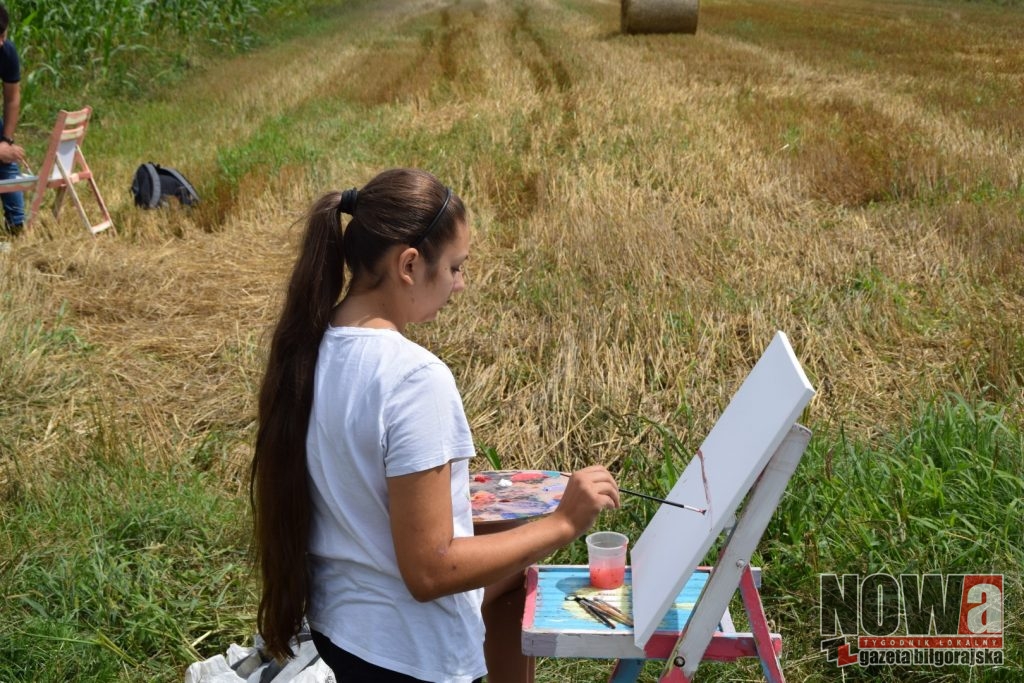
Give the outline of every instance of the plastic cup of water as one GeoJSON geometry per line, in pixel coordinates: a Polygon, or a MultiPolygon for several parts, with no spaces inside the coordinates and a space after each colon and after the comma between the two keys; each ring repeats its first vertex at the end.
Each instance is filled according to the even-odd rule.
{"type": "Polygon", "coordinates": [[[586,539],[587,544],[590,582],[593,587],[601,589],[610,589],[617,588],[623,585],[625,572],[628,538],[619,532],[602,531],[589,534],[586,539]]]}

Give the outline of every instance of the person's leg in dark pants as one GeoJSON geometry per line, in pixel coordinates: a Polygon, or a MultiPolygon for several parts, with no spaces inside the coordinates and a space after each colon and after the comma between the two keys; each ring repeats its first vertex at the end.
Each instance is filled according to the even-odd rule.
{"type": "MultiPolygon", "coordinates": [[[[24,195],[21,191],[1,194],[0,199],[3,206],[5,220],[4,225],[7,232],[13,235],[19,234],[25,221],[24,195]]],[[[17,163],[0,163],[0,180],[6,180],[16,178],[21,172],[17,163]]],[[[0,131],[3,127],[3,122],[0,118],[0,131]]]]}
{"type": "MultiPolygon", "coordinates": [[[[535,659],[522,653],[522,620],[525,602],[525,572],[519,572],[486,587],[482,609],[482,614],[486,629],[484,649],[488,673],[486,680],[490,683],[532,683],[535,679],[535,659]]],[[[524,524],[524,520],[512,520],[505,522],[488,523],[474,526],[474,534],[481,535],[500,532],[524,524]]]]}

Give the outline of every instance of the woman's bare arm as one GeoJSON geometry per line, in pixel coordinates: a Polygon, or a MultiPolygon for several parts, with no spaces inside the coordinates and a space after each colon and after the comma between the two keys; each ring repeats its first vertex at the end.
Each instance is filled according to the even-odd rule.
{"type": "Polygon", "coordinates": [[[484,536],[455,538],[452,518],[450,465],[444,465],[433,469],[388,479],[392,531],[399,568],[410,593],[421,602],[488,585],[524,569],[577,538],[590,528],[602,510],[619,507],[618,488],[612,475],[602,466],[589,467],[572,474],[559,506],[553,513],[534,522],[505,531],[484,536]]]}

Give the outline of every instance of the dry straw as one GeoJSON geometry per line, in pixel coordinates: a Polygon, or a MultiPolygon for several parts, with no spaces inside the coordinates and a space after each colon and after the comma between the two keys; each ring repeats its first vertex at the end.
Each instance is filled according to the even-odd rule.
{"type": "MultiPolygon", "coordinates": [[[[92,240],[73,222],[44,221],[2,258],[0,313],[0,446],[27,463],[70,468],[84,453],[98,421],[115,425],[157,463],[207,455],[228,486],[241,487],[250,453],[255,400],[266,344],[299,236],[292,223],[319,192],[361,184],[383,165],[423,165],[457,188],[471,210],[474,232],[468,291],[432,325],[418,326],[410,333],[453,366],[478,444],[498,451],[505,465],[572,469],[579,464],[660,457],[660,427],[684,439],[698,439],[707,429],[777,329],[785,330],[819,392],[810,410],[813,423],[868,436],[902,422],[923,401],[945,391],[996,398],[1019,412],[1022,382],[1020,180],[1021,141],[997,127],[968,127],[959,113],[922,105],[957,71],[869,79],[857,65],[832,63],[853,53],[813,49],[814,30],[786,32],[812,42],[777,48],[768,36],[758,48],[729,32],[742,24],[729,5],[708,12],[697,38],[612,39],[618,7],[606,2],[575,9],[539,2],[449,9],[442,24],[434,8],[417,17],[374,5],[372,20],[347,22],[343,41],[331,34],[209,68],[180,93],[188,149],[164,138],[170,103],[140,113],[112,112],[91,129],[89,155],[114,211],[120,233],[92,240]],[[161,140],[155,157],[185,171],[205,196],[199,212],[138,212],[131,207],[126,181],[141,155],[131,144],[161,140]],[[236,191],[222,181],[217,164],[244,156],[236,191]],[[269,152],[309,149],[307,161],[277,162],[269,152]],[[916,194],[863,201],[889,186],[916,194]],[[44,330],[34,345],[18,341],[37,324],[44,330]],[[288,69],[297,53],[316,69],[288,69]],[[948,132],[937,158],[932,132],[948,132]],[[385,69],[372,68],[386,42],[385,69]],[[952,196],[976,186],[980,196],[952,196]]],[[[957,26],[923,22],[927,46],[949,44],[957,26]]],[[[975,47],[1004,55],[1020,43],[994,32],[975,47]]],[[[936,48],[929,56],[945,65],[949,51],[936,48]]]]}

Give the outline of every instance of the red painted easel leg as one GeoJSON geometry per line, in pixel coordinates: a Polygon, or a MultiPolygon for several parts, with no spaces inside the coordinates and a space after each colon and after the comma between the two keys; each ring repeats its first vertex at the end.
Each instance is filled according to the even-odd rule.
{"type": "Polygon", "coordinates": [[[771,643],[770,633],[762,603],[748,564],[742,573],[740,583],[740,590],[742,599],[754,637],[756,647],[765,677],[769,683],[785,683],[784,677],[779,660],[771,643]]]}
{"type": "Polygon", "coordinates": [[[691,683],[692,679],[686,676],[683,672],[681,668],[673,668],[667,675],[663,676],[659,679],[659,683],[691,683]]]}

